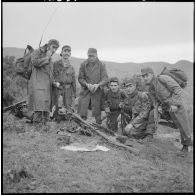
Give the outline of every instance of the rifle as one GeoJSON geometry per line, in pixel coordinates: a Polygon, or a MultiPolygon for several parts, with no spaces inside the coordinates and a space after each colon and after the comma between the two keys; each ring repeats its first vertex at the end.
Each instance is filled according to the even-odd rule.
{"type": "Polygon", "coordinates": [[[15,111],[16,109],[19,110],[25,105],[26,105],[27,101],[26,100],[22,100],[24,101],[18,102],[10,106],[3,108],[3,112],[6,112],[10,110],[11,111],[15,111]]]}
{"type": "Polygon", "coordinates": [[[113,136],[111,137],[107,135],[100,131],[99,132],[99,128],[97,128],[97,125],[93,125],[84,120],[77,114],[72,112],[67,109],[66,110],[64,114],[66,114],[70,116],[74,121],[75,119],[75,122],[79,123],[84,126],[89,128],[91,133],[92,133],[91,131],[95,132],[97,134],[101,137],[108,141],[110,143],[116,146],[121,147],[131,152],[131,153],[138,154],[138,150],[134,148],[128,146],[121,143],[118,143],[116,140],[116,136],[113,136]]]}

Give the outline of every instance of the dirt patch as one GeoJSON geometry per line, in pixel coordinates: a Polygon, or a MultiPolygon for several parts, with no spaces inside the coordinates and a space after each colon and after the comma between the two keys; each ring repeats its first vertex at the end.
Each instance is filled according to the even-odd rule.
{"type": "Polygon", "coordinates": [[[108,152],[101,151],[87,152],[74,152],[61,149],[58,140],[59,136],[56,132],[67,124],[63,123],[57,124],[51,121],[46,128],[37,128],[20,120],[13,118],[9,120],[10,128],[4,119],[3,136],[3,193],[32,193],[84,192],[128,192],[193,192],[193,153],[190,152],[184,155],[179,152],[181,146],[178,130],[160,126],[157,134],[151,143],[144,143],[140,149],[139,154],[135,155],[125,150],[115,147],[96,135],[91,136],[87,136],[76,133],[71,133],[71,143],[76,143],[96,145],[102,145],[110,149],[108,152]],[[25,169],[31,177],[22,177],[18,182],[14,182],[7,177],[10,170],[21,170],[21,166],[25,169]],[[14,129],[13,121],[17,126],[17,130],[14,129]],[[19,130],[21,127],[22,131],[19,130]]]}

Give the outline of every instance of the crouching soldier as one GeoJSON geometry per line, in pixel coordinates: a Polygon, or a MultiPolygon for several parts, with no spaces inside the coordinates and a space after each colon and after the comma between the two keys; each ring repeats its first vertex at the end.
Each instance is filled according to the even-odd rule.
{"type": "Polygon", "coordinates": [[[66,45],[62,47],[62,50],[60,55],[61,57],[62,58],[55,62],[54,61],[53,67],[53,71],[54,81],[55,81],[57,85],[55,87],[54,85],[52,97],[53,101],[53,107],[54,105],[56,109],[54,113],[54,115],[55,119],[58,115],[59,106],[60,107],[64,107],[68,110],[71,106],[74,110],[74,104],[76,96],[76,85],[75,72],[74,68],[70,63],[69,59],[71,55],[71,47],[67,45],[66,45]],[[61,98],[61,105],[59,105],[60,101],[59,101],[61,98]]]}
{"type": "Polygon", "coordinates": [[[129,137],[137,139],[143,139],[147,137],[147,139],[145,140],[151,141],[155,132],[154,116],[154,112],[152,111],[151,110],[152,103],[149,96],[148,96],[146,92],[142,92],[137,90],[137,82],[135,78],[131,78],[126,81],[125,86],[125,90],[128,96],[128,97],[125,103],[124,108],[126,110],[130,109],[132,116],[132,118],[128,125],[127,124],[125,128],[123,134],[129,137]]]}
{"type": "Polygon", "coordinates": [[[119,81],[117,77],[111,77],[109,83],[109,89],[106,91],[105,91],[103,99],[104,99],[104,109],[107,115],[107,124],[108,128],[114,131],[117,131],[118,129],[118,123],[117,119],[120,113],[121,109],[121,104],[122,106],[124,101],[127,97],[126,92],[120,89],[119,88],[119,81]]]}
{"type": "Polygon", "coordinates": [[[190,136],[191,129],[190,122],[190,118],[188,114],[187,107],[185,104],[185,97],[184,93],[182,89],[176,81],[170,77],[166,75],[155,76],[154,71],[150,68],[145,68],[141,70],[142,76],[144,78],[145,82],[149,87],[149,93],[152,99],[153,103],[157,106],[158,106],[159,102],[165,105],[169,111],[171,117],[173,121],[179,129],[180,130],[181,138],[181,143],[183,146],[182,151],[188,152],[188,147],[192,145],[191,134],[190,136]]]}

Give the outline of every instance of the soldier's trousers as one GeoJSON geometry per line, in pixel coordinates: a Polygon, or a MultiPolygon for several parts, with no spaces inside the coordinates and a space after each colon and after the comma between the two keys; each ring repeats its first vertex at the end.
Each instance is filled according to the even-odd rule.
{"type": "MultiPolygon", "coordinates": [[[[154,114],[154,110],[151,110],[147,119],[141,123],[137,124],[136,125],[136,129],[135,127],[131,128],[129,134],[127,136],[137,139],[143,139],[148,135],[152,135],[154,134],[156,130],[155,127],[154,114]]],[[[125,133],[124,133],[125,135],[127,134],[125,133]]]]}
{"type": "Polygon", "coordinates": [[[33,122],[36,123],[46,123],[49,119],[49,112],[47,111],[35,111],[33,115],[33,122]]]}
{"type": "Polygon", "coordinates": [[[118,129],[118,123],[117,119],[120,113],[119,111],[113,111],[115,112],[110,112],[108,119],[107,117],[108,123],[108,128],[116,132],[118,129]]]}
{"type": "Polygon", "coordinates": [[[187,110],[183,107],[185,106],[180,106],[178,111],[174,113],[172,112],[170,112],[171,117],[173,121],[176,125],[180,131],[181,139],[181,144],[184,145],[188,145],[188,146],[192,145],[191,134],[191,129],[190,120],[187,110]]]}

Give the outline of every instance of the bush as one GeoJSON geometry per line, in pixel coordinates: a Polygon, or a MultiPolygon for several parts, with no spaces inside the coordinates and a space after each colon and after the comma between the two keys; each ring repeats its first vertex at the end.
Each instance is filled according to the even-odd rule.
{"type": "Polygon", "coordinates": [[[27,85],[27,80],[17,75],[16,76],[14,64],[15,57],[13,56],[7,56],[3,58],[3,107],[9,106],[15,102],[20,101],[26,97],[27,85]]]}

